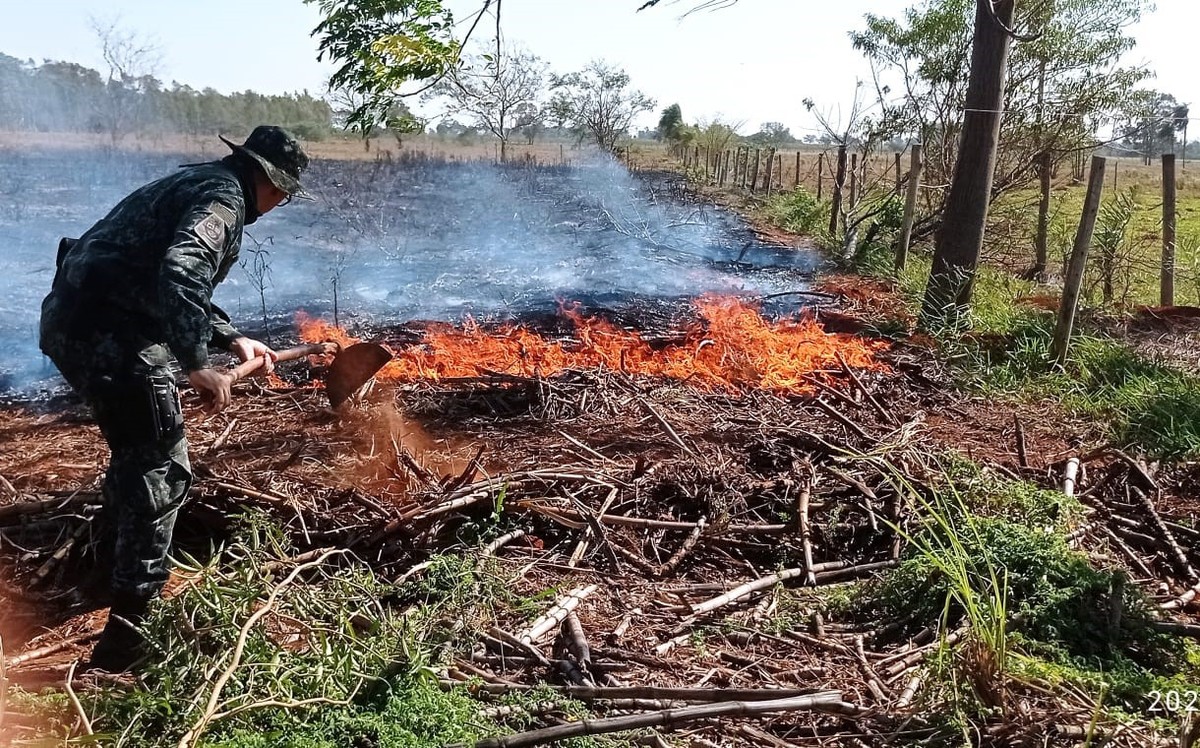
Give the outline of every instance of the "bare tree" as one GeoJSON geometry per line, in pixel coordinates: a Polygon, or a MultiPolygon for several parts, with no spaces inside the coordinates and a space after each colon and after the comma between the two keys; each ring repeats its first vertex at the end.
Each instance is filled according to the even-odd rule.
{"type": "Polygon", "coordinates": [[[107,77],[104,94],[100,102],[98,115],[113,144],[114,148],[124,136],[136,128],[153,93],[160,86],[154,75],[161,62],[161,51],[156,45],[121,27],[118,20],[104,21],[92,17],[91,26],[100,44],[103,59],[107,67],[107,77]]]}
{"type": "MultiPolygon", "coordinates": [[[[868,156],[882,147],[886,139],[878,117],[872,118],[874,107],[865,101],[863,92],[865,87],[863,81],[857,81],[849,111],[828,112],[820,110],[813,99],[806,98],[801,101],[825,133],[824,142],[839,145],[838,167],[832,188],[830,226],[831,238],[841,242],[840,258],[844,261],[852,261],[859,253],[859,229],[868,221],[879,215],[887,206],[887,191],[882,191],[875,199],[863,200],[859,197],[873,193],[883,178],[878,175],[874,183],[869,183],[866,168],[868,156]],[[852,151],[857,153],[858,172],[852,175],[846,174],[846,157],[852,151]],[[847,201],[844,194],[848,175],[856,189],[847,201]]],[[[876,94],[882,96],[877,86],[876,94]]],[[[868,229],[867,237],[873,233],[868,229]]]]}
{"type": "Polygon", "coordinates": [[[467,114],[476,126],[500,139],[500,161],[507,160],[507,148],[511,135],[530,111],[537,111],[537,106],[545,91],[547,65],[535,55],[520,49],[505,53],[498,49],[495,53],[466,56],[427,95],[426,100],[440,100],[446,102],[445,115],[467,114]]]}
{"type": "Polygon", "coordinates": [[[618,139],[629,130],[634,118],[639,114],[654,109],[655,101],[637,90],[629,88],[630,78],[626,72],[598,59],[592,62],[582,71],[555,78],[551,85],[557,91],[551,102],[552,109],[565,115],[565,119],[580,131],[589,134],[597,145],[610,152],[615,150],[618,139]]]}
{"type": "Polygon", "coordinates": [[[264,245],[269,243],[273,245],[273,238],[269,237],[264,241],[260,242],[250,234],[245,234],[256,246],[247,250],[252,258],[242,258],[239,263],[259,295],[260,299],[260,308],[264,330],[264,339],[270,344],[271,334],[266,296],[267,287],[272,286],[270,254],[268,249],[264,245]]]}

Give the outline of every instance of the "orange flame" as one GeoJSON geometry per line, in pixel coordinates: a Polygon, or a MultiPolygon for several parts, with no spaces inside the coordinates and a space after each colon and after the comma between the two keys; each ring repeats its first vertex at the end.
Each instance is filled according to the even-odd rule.
{"type": "Polygon", "coordinates": [[[352,337],[343,329],[323,320],[314,318],[301,311],[296,313],[295,318],[299,330],[301,342],[312,343],[335,342],[344,347],[360,342],[360,339],[352,337]]]}
{"type": "MultiPolygon", "coordinates": [[[[824,331],[820,324],[810,318],[769,322],[754,304],[735,297],[706,296],[693,301],[702,320],[680,332],[681,342],[655,350],[638,332],[625,330],[605,320],[585,317],[574,306],[564,306],[562,313],[575,324],[577,340],[561,343],[519,326],[507,324],[489,332],[469,318],[462,327],[440,324],[430,327],[423,342],[402,350],[376,377],[384,380],[409,381],[472,377],[488,372],[534,377],[549,377],[566,370],[605,368],[633,374],[674,378],[710,390],[734,391],[746,388],[759,388],[780,392],[805,392],[813,389],[806,377],[841,368],[839,358],[854,369],[883,369],[873,355],[887,344],[824,331]]],[[[301,336],[304,341],[337,340],[345,344],[358,341],[335,326],[305,317],[301,323],[301,336]]]]}

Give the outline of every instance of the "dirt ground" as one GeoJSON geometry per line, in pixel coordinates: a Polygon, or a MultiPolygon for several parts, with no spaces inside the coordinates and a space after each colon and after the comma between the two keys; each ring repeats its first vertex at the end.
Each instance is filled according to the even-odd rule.
{"type": "MultiPolygon", "coordinates": [[[[319,389],[239,384],[233,407],[215,418],[202,419],[190,392],[185,399],[196,484],[181,518],[177,543],[194,554],[223,539],[229,516],[248,506],[266,510],[289,528],[303,550],[340,537],[379,561],[378,572],[395,576],[430,554],[456,548],[452,524],[480,516],[469,506],[447,515],[447,528],[431,530],[401,552],[363,540],[398,514],[405,517],[459,494],[452,489],[509,481],[507,505],[529,534],[496,558],[508,570],[536,562],[516,583],[523,594],[597,583],[603,588],[580,613],[583,625],[622,659],[621,682],[751,687],[811,684],[812,673],[824,673],[824,683],[861,696],[867,688],[852,659],[831,659],[828,645],[750,637],[713,650],[675,641],[687,607],[790,562],[791,553],[747,535],[725,550],[708,546],[671,571],[649,576],[684,539],[680,530],[639,531],[633,517],[692,524],[701,516],[748,528],[771,525],[793,500],[790,487],[829,444],[898,444],[905,454],[954,449],[985,465],[1054,485],[1064,457],[1100,446],[1095,429],[1041,409],[956,396],[929,349],[901,344],[879,354],[885,366],[874,372],[830,373],[819,392],[796,396],[760,392],[712,393],[683,384],[602,372],[570,372],[548,380],[493,379],[400,385],[378,382],[367,400],[338,414],[329,409],[319,389]],[[537,497],[574,495],[590,506],[601,503],[604,486],[640,486],[614,503],[632,524],[610,529],[606,546],[591,547],[577,561],[570,558],[579,540],[564,506],[537,497]],[[1016,420],[1023,424],[1027,466],[1017,464],[1016,420]],[[606,625],[629,618],[619,638],[604,633],[606,625]]],[[[106,453],[84,408],[70,399],[0,410],[0,601],[0,629],[12,681],[33,688],[59,683],[71,662],[85,655],[104,621],[104,596],[95,593],[88,519],[94,515],[106,453]],[[2,512],[38,501],[42,509],[20,519],[2,512]]],[[[814,508],[815,560],[852,566],[887,563],[893,544],[886,531],[853,530],[866,517],[828,521],[814,508]]],[[[862,310],[848,293],[840,310],[829,310],[832,326],[850,327],[862,310]]],[[[893,643],[879,641],[879,657],[902,655],[893,643]]],[[[290,380],[304,386],[310,372],[297,363],[290,380]]],[[[879,301],[878,289],[863,288],[860,296],[879,301]]]]}

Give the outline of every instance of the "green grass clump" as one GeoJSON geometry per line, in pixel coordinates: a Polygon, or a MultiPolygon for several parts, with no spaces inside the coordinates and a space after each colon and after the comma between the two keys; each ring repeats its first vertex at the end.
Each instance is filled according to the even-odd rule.
{"type": "Polygon", "coordinates": [[[1004,702],[1005,684],[1020,679],[1066,678],[1094,695],[1105,694],[1112,702],[1134,711],[1146,708],[1149,690],[1194,679],[1197,668],[1180,668],[1190,649],[1184,641],[1151,629],[1152,607],[1136,584],[1127,582],[1123,572],[1094,568],[1086,556],[1069,548],[1063,531],[1078,514],[1079,505],[1066,497],[1059,500],[1026,484],[989,477],[967,462],[953,460],[942,466],[934,483],[917,487],[900,475],[896,479],[919,508],[920,523],[903,531],[910,541],[899,566],[877,580],[862,585],[840,612],[863,620],[900,622],[910,634],[936,622],[944,632],[966,625],[967,633],[959,646],[932,659],[928,666],[945,694],[950,695],[964,715],[979,714],[1004,702]]]}
{"type": "Polygon", "coordinates": [[[311,562],[295,577],[296,564],[278,561],[293,555],[276,530],[260,518],[248,520],[239,540],[205,564],[191,563],[184,570],[189,580],[176,595],[155,604],[145,630],[154,651],[135,688],[98,690],[84,697],[102,744],[133,747],[173,744],[200,725],[198,744],[244,748],[274,746],[425,746],[478,739],[501,731],[466,694],[440,690],[433,670],[455,630],[476,615],[475,602],[463,589],[479,589],[458,565],[435,563],[427,603],[403,609],[384,603],[398,593],[348,553],[337,551],[311,562]],[[445,615],[445,604],[464,605],[453,616],[445,615]]]}
{"type": "Polygon", "coordinates": [[[790,232],[807,235],[815,233],[821,224],[828,220],[828,204],[819,200],[809,191],[801,187],[788,192],[776,192],[766,203],[766,214],[776,225],[790,232]]]}
{"type": "MultiPolygon", "coordinates": [[[[435,557],[422,573],[398,586],[383,581],[350,554],[336,550],[300,569],[279,530],[260,515],[243,518],[244,528],[232,534],[242,539],[217,553],[209,563],[191,562],[184,568],[186,583],[176,594],[155,604],[144,630],[154,651],[133,687],[108,687],[79,693],[97,733],[89,740],[99,745],[137,748],[177,744],[191,732],[194,745],[227,748],[420,748],[474,742],[535,724],[532,715],[550,708],[557,716],[586,717],[586,706],[547,689],[510,694],[499,703],[517,708],[501,725],[464,687],[446,690],[438,680],[441,667],[477,639],[473,633],[486,628],[502,606],[521,603],[495,568],[472,557],[447,554],[435,557]]],[[[66,739],[75,723],[74,712],[61,693],[42,696],[20,695],[23,711],[43,715],[49,730],[66,739]]],[[[631,745],[619,735],[564,740],[572,748],[621,748],[631,745]]]]}
{"type": "Polygon", "coordinates": [[[1081,335],[1074,340],[1064,369],[1050,365],[1051,330],[1047,323],[1032,323],[1012,331],[1007,338],[982,342],[962,341],[957,344],[959,351],[954,360],[967,385],[992,394],[1055,399],[1070,412],[1106,422],[1112,439],[1120,445],[1134,447],[1158,457],[1189,457],[1200,454],[1200,379],[1190,373],[1150,358],[1117,341],[1081,335]]]}
{"type": "MultiPolygon", "coordinates": [[[[1150,670],[1165,670],[1181,652],[1179,640],[1152,632],[1143,624],[1148,605],[1135,585],[1117,585],[1111,572],[1094,569],[1085,556],[1068,549],[1061,534],[1030,528],[1003,519],[973,518],[973,531],[961,534],[962,562],[972,588],[991,591],[990,574],[995,572],[1006,592],[1006,613],[1028,643],[1045,643],[1037,649],[1060,654],[1062,660],[1106,670],[1131,664],[1150,670]],[[1110,625],[1113,589],[1121,590],[1123,614],[1115,627],[1110,625]]],[[[880,610],[901,611],[915,625],[926,625],[943,614],[955,580],[917,547],[894,572],[884,577],[872,593],[880,610]]],[[[949,610],[949,623],[955,624],[966,616],[963,600],[955,600],[949,610]]]]}
{"type": "Polygon", "coordinates": [[[955,493],[961,498],[961,510],[985,518],[1006,520],[1043,532],[1062,532],[1070,529],[1083,514],[1083,505],[1075,498],[1056,490],[1046,490],[1031,482],[1014,480],[983,470],[979,465],[951,452],[941,459],[945,478],[953,484],[955,493]]]}
{"type": "Polygon", "coordinates": [[[394,748],[420,748],[460,741],[470,741],[495,732],[495,727],[479,714],[479,704],[463,692],[445,692],[430,678],[408,674],[392,678],[373,698],[362,700],[351,708],[318,708],[301,715],[290,715],[277,709],[225,728],[206,741],[204,745],[225,748],[342,748],[346,746],[372,746],[394,748]]]}
{"type": "MultiPolygon", "coordinates": [[[[1057,400],[1069,412],[1107,423],[1112,441],[1159,457],[1172,458],[1200,456],[1200,377],[1162,361],[1154,360],[1115,339],[1086,334],[1074,335],[1064,368],[1053,365],[1050,352],[1056,315],[1019,300],[1036,296],[1036,285],[993,269],[980,268],[974,289],[971,332],[962,336],[946,335],[939,337],[941,349],[964,388],[997,397],[1057,400]]],[[[928,258],[919,258],[899,277],[901,292],[914,308],[919,306],[928,269],[928,258]]]]}

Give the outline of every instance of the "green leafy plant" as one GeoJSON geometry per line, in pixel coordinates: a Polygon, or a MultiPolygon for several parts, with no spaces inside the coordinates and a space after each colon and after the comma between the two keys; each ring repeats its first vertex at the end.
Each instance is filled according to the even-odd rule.
{"type": "Polygon", "coordinates": [[[768,216],[783,229],[798,234],[811,234],[819,225],[827,214],[828,208],[806,189],[802,187],[788,192],[780,192],[771,197],[766,208],[768,216]]]}

